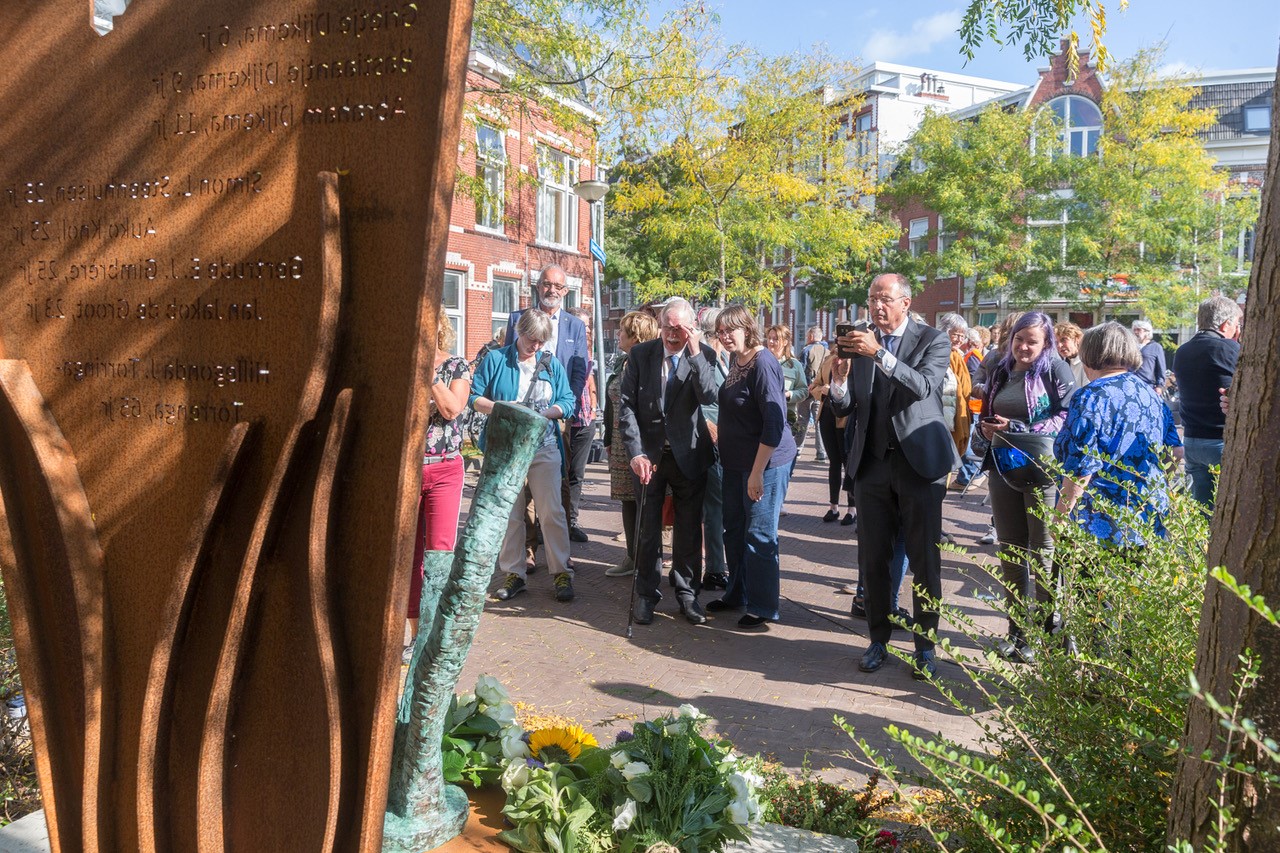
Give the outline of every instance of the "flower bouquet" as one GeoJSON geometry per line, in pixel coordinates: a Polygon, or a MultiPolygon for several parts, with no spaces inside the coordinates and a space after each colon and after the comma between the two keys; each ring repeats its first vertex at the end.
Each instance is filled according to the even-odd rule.
{"type": "Polygon", "coordinates": [[[600,748],[593,737],[576,726],[540,730],[528,734],[529,757],[510,759],[501,780],[508,799],[503,813],[514,826],[499,837],[514,848],[529,853],[601,853],[666,850],[701,853],[721,850],[729,841],[750,838],[750,825],[758,820],[760,807],[756,792],[761,780],[755,762],[737,757],[727,742],[710,740],[702,733],[707,718],[691,705],[684,705],[673,715],[640,724],[633,731],[620,734],[614,747],[600,748]]]}
{"type": "Polygon", "coordinates": [[[468,783],[474,787],[498,782],[508,760],[529,756],[528,748],[524,740],[524,731],[516,721],[516,712],[505,689],[497,679],[483,674],[477,681],[474,694],[455,694],[451,703],[443,740],[443,765],[445,780],[450,783],[468,783]]]}

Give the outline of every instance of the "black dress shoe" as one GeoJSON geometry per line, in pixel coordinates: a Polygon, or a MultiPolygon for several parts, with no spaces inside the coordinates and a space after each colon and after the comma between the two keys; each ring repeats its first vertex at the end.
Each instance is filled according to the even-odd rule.
{"type": "Polygon", "coordinates": [[[737,605],[727,602],[723,599],[717,599],[707,603],[705,610],[711,612],[722,612],[742,609],[743,605],[737,605]]]}
{"type": "Polygon", "coordinates": [[[704,624],[707,620],[703,606],[695,599],[691,599],[680,602],[680,608],[682,613],[690,624],[697,625],[704,624]]]}
{"type": "Polygon", "coordinates": [[[728,578],[726,574],[712,573],[707,573],[703,575],[701,587],[706,590],[726,590],[728,586],[728,578]]]}
{"type": "Polygon", "coordinates": [[[863,597],[859,595],[855,595],[851,607],[851,616],[855,618],[867,618],[863,597]]]}
{"type": "Polygon", "coordinates": [[[657,601],[643,597],[638,597],[635,604],[633,613],[634,619],[637,624],[646,625],[651,624],[653,620],[657,601]]]}
{"type": "Polygon", "coordinates": [[[737,623],[737,627],[742,630],[766,630],[769,620],[762,617],[746,614],[737,623]]]}
{"type": "Polygon", "coordinates": [[[850,526],[856,523],[856,515],[851,511],[849,511],[840,522],[840,526],[850,526]]]}
{"type": "Polygon", "coordinates": [[[839,510],[830,510],[823,516],[822,521],[825,523],[836,522],[840,516],[839,510]]]}
{"type": "Polygon", "coordinates": [[[858,665],[860,671],[865,672],[875,672],[883,666],[888,656],[887,648],[883,643],[873,642],[864,653],[861,658],[858,665]]]}
{"type": "Polygon", "coordinates": [[[912,663],[913,667],[912,677],[916,680],[932,680],[936,678],[937,670],[935,655],[932,650],[924,650],[915,652],[912,663]]]}
{"type": "Polygon", "coordinates": [[[569,538],[572,542],[583,543],[590,541],[588,536],[578,525],[571,525],[569,528],[569,538]]]}
{"type": "MultiPolygon", "coordinates": [[[[915,624],[914,615],[901,606],[892,611],[890,615],[895,616],[901,619],[908,630],[912,629],[915,624]]],[[[897,627],[895,622],[895,628],[897,627]]]]}

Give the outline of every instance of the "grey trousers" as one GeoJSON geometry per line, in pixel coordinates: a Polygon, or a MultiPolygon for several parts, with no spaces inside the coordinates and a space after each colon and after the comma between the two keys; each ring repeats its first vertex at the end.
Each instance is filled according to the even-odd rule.
{"type": "MultiPolygon", "coordinates": [[[[1056,487],[1051,486],[1025,493],[1010,487],[996,470],[991,470],[988,482],[991,507],[999,546],[1002,574],[1006,592],[1006,605],[1011,615],[1019,608],[1048,603],[1051,599],[1048,585],[1053,575],[1052,567],[1054,546],[1047,524],[1036,512],[1039,504],[1043,502],[1045,509],[1040,513],[1051,512],[1056,500],[1056,487]]],[[[1019,629],[1011,617],[1009,627],[1010,634],[1019,634],[1019,629]]]]}
{"type": "Polygon", "coordinates": [[[531,494],[534,503],[538,508],[548,568],[552,575],[568,571],[572,578],[572,571],[567,565],[570,554],[567,521],[561,499],[562,459],[556,443],[552,442],[543,445],[536,453],[528,471],[527,489],[522,490],[512,508],[498,561],[501,571],[526,577],[525,551],[527,495],[531,494]]]}

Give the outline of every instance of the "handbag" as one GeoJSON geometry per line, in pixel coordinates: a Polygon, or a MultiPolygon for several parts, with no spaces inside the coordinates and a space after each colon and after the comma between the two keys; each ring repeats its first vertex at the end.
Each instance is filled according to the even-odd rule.
{"type": "Polygon", "coordinates": [[[1054,436],[1044,433],[999,431],[993,437],[990,451],[997,471],[1008,486],[1020,492],[1028,492],[1053,485],[1055,481],[1049,464],[1053,457],[1054,436]]]}

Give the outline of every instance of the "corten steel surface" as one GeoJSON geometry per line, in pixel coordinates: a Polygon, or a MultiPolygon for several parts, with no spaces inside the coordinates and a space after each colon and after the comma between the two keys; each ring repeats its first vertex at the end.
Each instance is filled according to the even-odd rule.
{"type": "Polygon", "coordinates": [[[120,851],[374,851],[382,836],[426,404],[425,386],[448,229],[471,1],[135,0],[104,37],[92,30],[88,0],[9,0],[0,6],[0,296],[0,494],[0,555],[37,750],[39,772],[54,849],[120,851]]]}

